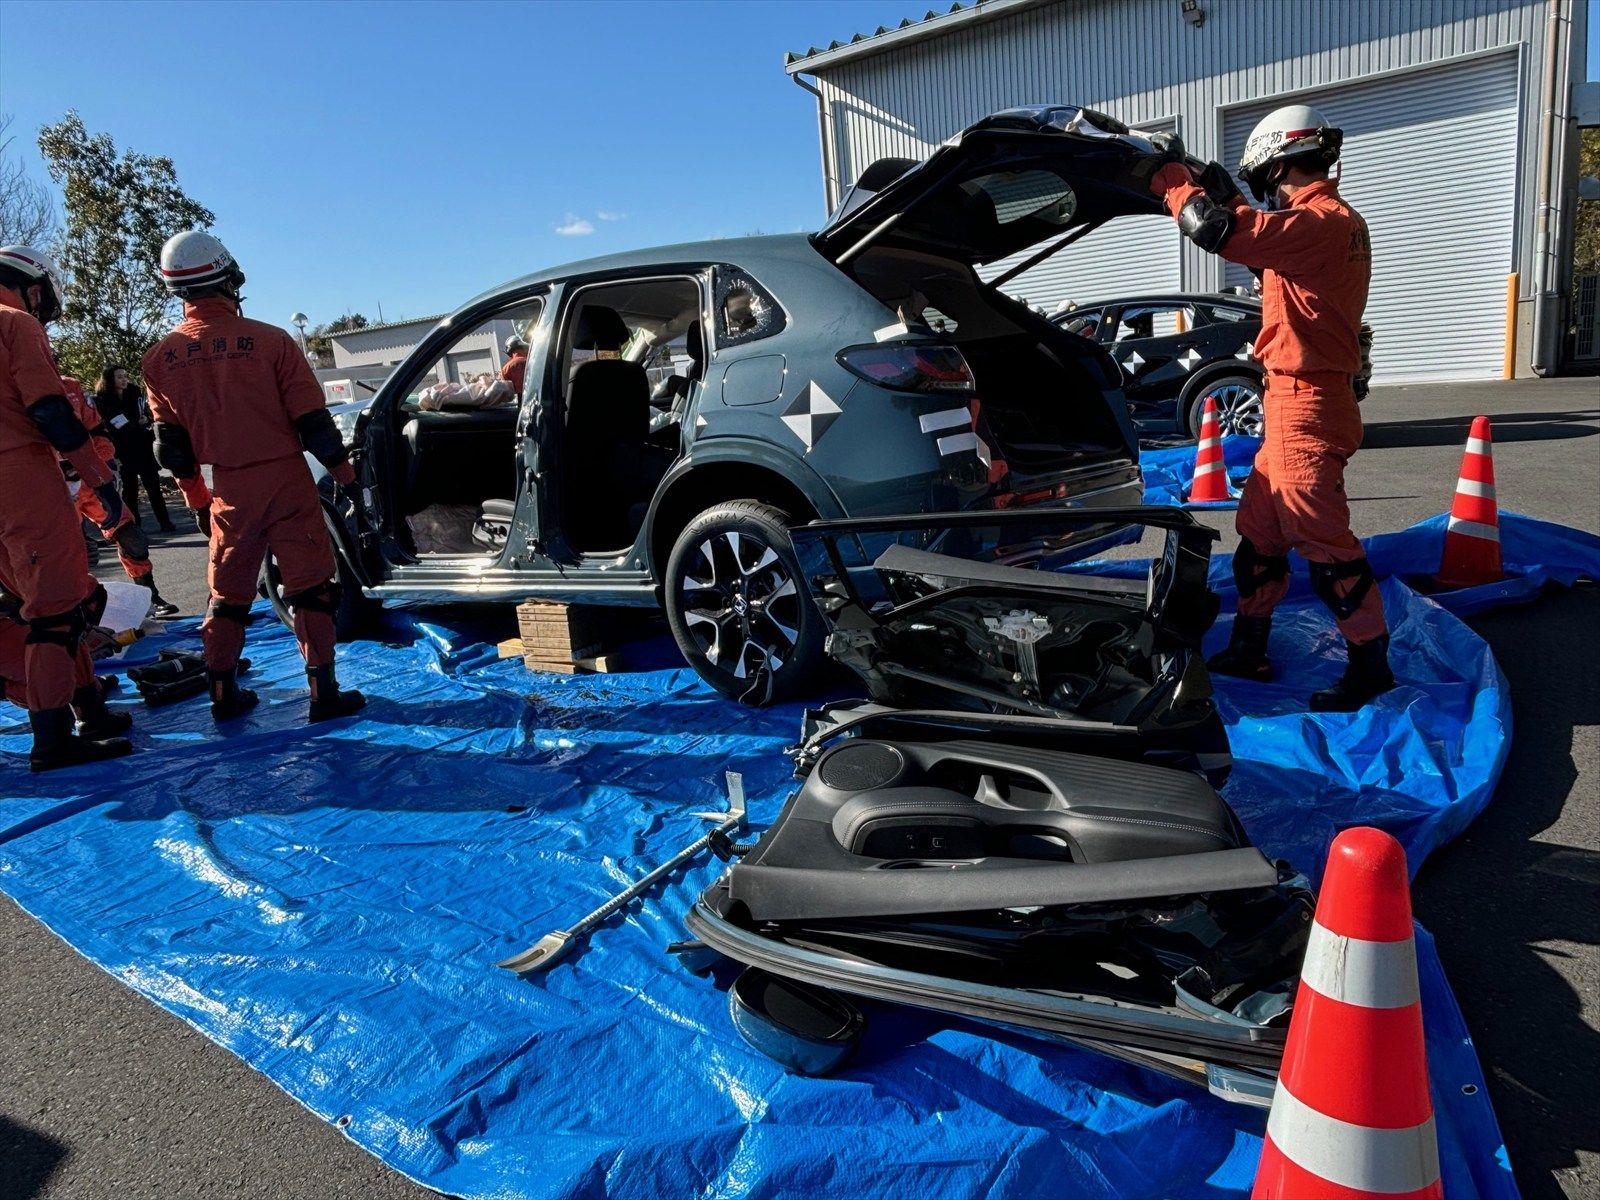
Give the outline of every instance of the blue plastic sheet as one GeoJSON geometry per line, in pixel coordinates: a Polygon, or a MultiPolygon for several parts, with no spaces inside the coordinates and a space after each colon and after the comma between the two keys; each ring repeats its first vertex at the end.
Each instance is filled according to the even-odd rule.
{"type": "MultiPolygon", "coordinates": [[[[715,698],[685,667],[592,678],[537,675],[445,625],[419,625],[409,638],[344,648],[340,676],[372,697],[361,717],[305,730],[303,677],[291,638],[263,620],[248,640],[263,707],[235,725],[213,728],[202,699],[137,714],[138,759],[38,777],[27,774],[21,713],[0,721],[0,887],[90,959],[233,1051],[397,1170],[442,1191],[472,1196],[612,1196],[1241,1197],[1249,1191],[1265,1118],[1163,1077],[1032,1036],[876,1005],[862,1051],[837,1078],[789,1077],[736,1038],[718,984],[677,969],[665,953],[694,897],[722,867],[706,861],[597,931],[551,971],[523,981],[491,964],[584,913],[704,831],[691,811],[723,807],[723,771],[742,771],[757,827],[772,819],[792,785],[783,751],[799,727],[796,707],[752,711],[715,698]]],[[[1389,829],[1405,843],[1413,870],[1487,804],[1510,742],[1509,696],[1486,646],[1454,617],[1395,578],[1382,583],[1402,686],[1358,715],[1306,714],[1304,694],[1336,674],[1337,636],[1319,603],[1299,594],[1283,607],[1273,649],[1317,664],[1292,687],[1217,682],[1238,765],[1226,793],[1261,846],[1315,874],[1336,829],[1363,822],[1389,829]]],[[[1511,1197],[1516,1194],[1475,1054],[1429,938],[1419,935],[1424,1007],[1447,1196],[1511,1197]]]]}
{"type": "Polygon", "coordinates": [[[1223,457],[1231,499],[1224,501],[1190,503],[1186,500],[1193,481],[1197,446],[1193,443],[1162,447],[1141,448],[1140,465],[1144,480],[1143,504],[1176,506],[1194,509],[1236,509],[1244,482],[1250,473],[1256,453],[1262,444],[1262,439],[1241,435],[1228,435],[1223,438],[1223,457]]]}

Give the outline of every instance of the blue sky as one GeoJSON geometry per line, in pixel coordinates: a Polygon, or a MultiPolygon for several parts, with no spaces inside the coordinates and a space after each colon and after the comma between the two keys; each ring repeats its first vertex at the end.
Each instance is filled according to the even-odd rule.
{"type": "MultiPolygon", "coordinates": [[[[186,189],[218,214],[216,228],[248,271],[248,312],[282,324],[298,308],[318,323],[350,310],[392,319],[446,310],[496,282],[542,266],[619,249],[709,236],[815,228],[823,214],[814,101],[782,71],[782,54],[949,5],[942,0],[593,0],[587,3],[220,3],[3,0],[0,4],[0,110],[14,114],[18,144],[71,106],[122,146],[173,156],[186,189]]],[[[1600,71],[1600,0],[1589,0],[1589,75],[1600,71]]]]}
{"type": "Polygon", "coordinates": [[[814,101],[782,71],[783,53],[926,12],[928,0],[551,3],[76,3],[0,2],[0,111],[13,113],[18,145],[70,107],[122,146],[173,157],[185,190],[217,213],[216,230],[246,269],[248,313],[281,324],[298,308],[318,323],[351,309],[391,320],[448,310],[486,287],[541,266],[621,249],[711,236],[817,228],[824,210],[814,101]]]}

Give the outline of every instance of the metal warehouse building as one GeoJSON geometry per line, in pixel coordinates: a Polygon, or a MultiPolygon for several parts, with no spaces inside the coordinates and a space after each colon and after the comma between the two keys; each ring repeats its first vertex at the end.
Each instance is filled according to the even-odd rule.
{"type": "MultiPolygon", "coordinates": [[[[1577,138],[1570,96],[1583,75],[1585,5],[1571,0],[983,0],[788,57],[787,72],[817,97],[825,190],[829,208],[870,163],[887,156],[924,158],[939,142],[990,111],[1026,104],[1071,103],[1099,109],[1141,130],[1176,130],[1194,155],[1236,165],[1249,130],[1270,109],[1290,101],[1314,104],[1346,132],[1342,191],[1369,220],[1374,250],[1374,281],[1366,318],[1377,329],[1376,379],[1391,382],[1500,377],[1513,356],[1519,372],[1556,370],[1565,344],[1577,138]]],[[[1188,245],[1162,217],[1116,221],[1009,283],[1007,290],[1044,309],[1163,290],[1205,291],[1249,282],[1248,274],[1188,245]]]]}

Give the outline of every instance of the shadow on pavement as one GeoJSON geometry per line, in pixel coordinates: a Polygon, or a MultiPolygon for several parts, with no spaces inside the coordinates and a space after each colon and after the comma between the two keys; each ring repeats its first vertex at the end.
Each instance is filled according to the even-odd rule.
{"type": "Polygon", "coordinates": [[[0,1194],[8,1200],[28,1200],[43,1195],[45,1187],[68,1154],[67,1148],[60,1142],[11,1118],[0,1116],[0,1177],[0,1194]]]}
{"type": "MultiPolygon", "coordinates": [[[[1541,441],[1600,435],[1600,428],[1591,423],[1600,420],[1600,410],[1570,410],[1562,411],[1489,414],[1495,442],[1541,441]]],[[[1463,445],[1475,413],[1462,416],[1383,422],[1367,422],[1361,449],[1376,449],[1455,445],[1463,445]]]]}
{"type": "Polygon", "coordinates": [[[1418,917],[1434,934],[1477,1046],[1519,1185],[1528,1200],[1558,1200],[1570,1191],[1578,1151],[1600,1151],[1600,1125],[1595,1121],[1594,1080],[1600,1072],[1600,1033],[1584,1020],[1582,995],[1594,993],[1592,956],[1571,955],[1561,944],[1600,945],[1600,830],[1577,780],[1596,771],[1593,727],[1600,724],[1600,591],[1590,588],[1547,596],[1536,605],[1472,618],[1470,625],[1489,642],[1510,684],[1515,725],[1509,758],[1494,801],[1465,835],[1436,853],[1421,872],[1416,893],[1418,917]],[[1535,839],[1561,821],[1561,838],[1584,846],[1535,839]],[[1554,1172],[1568,1174],[1565,1191],[1554,1172]]]}

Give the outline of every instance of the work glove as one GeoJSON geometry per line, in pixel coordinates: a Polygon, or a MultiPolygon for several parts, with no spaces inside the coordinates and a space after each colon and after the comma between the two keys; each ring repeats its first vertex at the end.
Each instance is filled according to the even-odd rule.
{"type": "Polygon", "coordinates": [[[1178,134],[1174,132],[1157,131],[1147,134],[1149,140],[1159,153],[1161,164],[1174,163],[1184,164],[1187,156],[1184,144],[1178,134]]]}
{"type": "Polygon", "coordinates": [[[99,500],[107,517],[102,529],[113,529],[121,522],[124,512],[124,505],[114,478],[94,487],[93,492],[99,500]]]}
{"type": "Polygon", "coordinates": [[[193,514],[197,530],[204,536],[209,539],[211,532],[211,516],[209,507],[204,507],[191,510],[193,514]]]}
{"type": "Polygon", "coordinates": [[[1215,203],[1228,205],[1241,195],[1234,176],[1219,162],[1211,160],[1195,175],[1195,180],[1215,203]]]}

